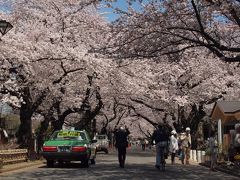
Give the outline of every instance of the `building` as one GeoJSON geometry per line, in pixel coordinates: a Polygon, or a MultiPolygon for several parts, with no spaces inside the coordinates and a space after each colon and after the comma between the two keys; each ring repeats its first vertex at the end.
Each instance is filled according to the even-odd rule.
{"type": "Polygon", "coordinates": [[[14,137],[16,133],[20,123],[20,119],[18,114],[14,114],[14,113],[11,107],[5,103],[1,102],[0,103],[0,144],[4,144],[8,142],[9,138],[14,138],[14,137]]]}
{"type": "Polygon", "coordinates": [[[240,101],[219,101],[217,102],[216,102],[213,108],[211,115],[212,120],[216,122],[218,127],[218,141],[220,145],[220,147],[223,152],[227,152],[228,148],[229,148],[230,144],[233,144],[233,139],[236,132],[235,131],[235,125],[238,123],[240,123],[240,101]]]}

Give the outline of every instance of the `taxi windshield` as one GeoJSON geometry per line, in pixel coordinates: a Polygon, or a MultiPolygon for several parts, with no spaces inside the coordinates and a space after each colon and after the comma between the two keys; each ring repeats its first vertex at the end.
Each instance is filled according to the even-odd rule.
{"type": "Polygon", "coordinates": [[[51,137],[51,140],[86,140],[86,137],[84,133],[83,132],[75,131],[56,131],[56,133],[55,131],[51,137]]]}

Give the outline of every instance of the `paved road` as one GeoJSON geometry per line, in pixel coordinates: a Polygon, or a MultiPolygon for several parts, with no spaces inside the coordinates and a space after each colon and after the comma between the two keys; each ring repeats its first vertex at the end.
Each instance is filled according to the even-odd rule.
{"type": "Polygon", "coordinates": [[[221,172],[210,172],[207,168],[197,165],[181,165],[178,161],[176,165],[172,165],[168,164],[164,173],[154,168],[154,162],[155,158],[153,153],[149,151],[145,152],[129,149],[127,158],[126,165],[124,169],[120,168],[119,169],[116,152],[110,152],[110,154],[98,154],[97,160],[97,164],[89,167],[91,168],[82,168],[79,163],[68,164],[61,166],[56,165],[54,168],[47,168],[45,164],[39,167],[27,168],[12,172],[0,174],[0,180],[38,179],[51,180],[69,179],[73,180],[78,179],[91,179],[89,180],[96,179],[113,180],[126,179],[137,180],[146,179],[189,179],[193,180],[198,179],[222,179],[226,180],[237,179],[236,177],[225,174],[221,172]]]}

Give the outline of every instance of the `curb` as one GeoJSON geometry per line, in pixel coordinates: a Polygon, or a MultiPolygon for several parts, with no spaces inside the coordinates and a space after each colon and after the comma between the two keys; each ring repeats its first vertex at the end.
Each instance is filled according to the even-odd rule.
{"type": "Polygon", "coordinates": [[[38,160],[38,161],[27,162],[21,163],[12,164],[3,166],[4,167],[0,169],[0,176],[1,174],[1,173],[5,173],[11,171],[13,171],[26,168],[40,165],[42,164],[43,166],[44,161],[42,161],[38,160]]]}

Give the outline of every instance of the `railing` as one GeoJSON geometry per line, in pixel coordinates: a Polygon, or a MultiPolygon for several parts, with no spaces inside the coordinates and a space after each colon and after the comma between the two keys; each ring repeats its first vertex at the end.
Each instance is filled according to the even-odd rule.
{"type": "Polygon", "coordinates": [[[27,149],[15,149],[11,150],[0,150],[0,168],[4,167],[2,166],[4,165],[26,161],[28,160],[28,153],[27,149]]]}

